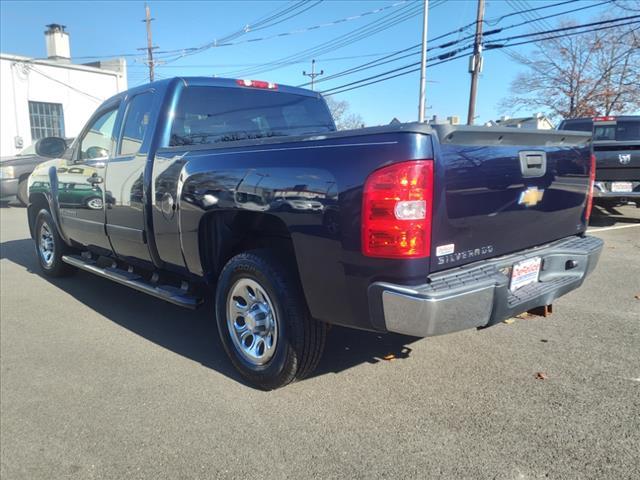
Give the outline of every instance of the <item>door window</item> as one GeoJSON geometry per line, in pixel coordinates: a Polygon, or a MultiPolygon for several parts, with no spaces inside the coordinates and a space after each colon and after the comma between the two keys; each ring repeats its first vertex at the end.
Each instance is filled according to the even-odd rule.
{"type": "Polygon", "coordinates": [[[106,158],[110,156],[112,147],[114,144],[113,134],[115,121],[117,113],[117,107],[103,113],[94,119],[88,130],[79,142],[79,159],[93,159],[106,158]]]}
{"type": "Polygon", "coordinates": [[[153,99],[153,95],[150,91],[135,96],[130,102],[127,108],[119,154],[123,156],[134,155],[138,153],[141,147],[150,122],[153,99]]]}

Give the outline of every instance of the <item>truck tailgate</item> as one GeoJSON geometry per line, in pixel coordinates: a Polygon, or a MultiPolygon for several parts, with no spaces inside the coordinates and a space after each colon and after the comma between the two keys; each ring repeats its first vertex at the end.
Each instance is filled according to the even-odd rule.
{"type": "Polygon", "coordinates": [[[533,130],[527,131],[505,128],[465,127],[442,125],[434,127],[439,143],[436,147],[434,214],[432,232],[431,272],[471,263],[481,259],[508,254],[582,232],[587,228],[584,217],[589,181],[590,155],[590,133],[533,130]]]}
{"type": "Polygon", "coordinates": [[[605,142],[594,142],[593,150],[596,157],[596,166],[597,170],[596,177],[597,181],[616,180],[634,180],[636,181],[640,179],[640,140],[633,141],[605,142]]]}

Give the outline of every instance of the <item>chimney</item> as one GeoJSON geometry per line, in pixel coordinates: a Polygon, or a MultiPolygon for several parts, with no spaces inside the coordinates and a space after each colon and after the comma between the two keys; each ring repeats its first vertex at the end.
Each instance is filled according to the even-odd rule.
{"type": "Polygon", "coordinates": [[[44,32],[45,36],[47,52],[47,57],[51,60],[70,63],[70,51],[69,35],[65,30],[66,26],[58,24],[45,25],[49,28],[44,32]]]}

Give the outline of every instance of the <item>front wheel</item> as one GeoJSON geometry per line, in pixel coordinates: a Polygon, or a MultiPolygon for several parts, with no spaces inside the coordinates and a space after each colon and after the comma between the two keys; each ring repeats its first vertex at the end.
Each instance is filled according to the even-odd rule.
{"type": "Polygon", "coordinates": [[[216,295],[216,312],[217,324],[223,346],[235,367],[246,380],[263,390],[272,390],[309,375],[320,360],[326,337],[326,325],[311,318],[295,274],[268,251],[258,250],[237,255],[228,262],[220,275],[216,295]]]}
{"type": "Polygon", "coordinates": [[[35,221],[35,247],[41,269],[45,275],[53,277],[59,277],[71,275],[77,270],[74,267],[62,261],[62,256],[70,250],[59,235],[53,219],[49,211],[43,209],[38,214],[35,221]]]}

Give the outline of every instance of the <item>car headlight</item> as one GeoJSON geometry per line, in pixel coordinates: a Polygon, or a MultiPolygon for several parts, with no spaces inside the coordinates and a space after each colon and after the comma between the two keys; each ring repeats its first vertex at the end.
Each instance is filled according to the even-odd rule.
{"type": "Polygon", "coordinates": [[[14,167],[12,166],[2,166],[4,167],[0,167],[0,179],[11,179],[15,177],[14,167]]]}

